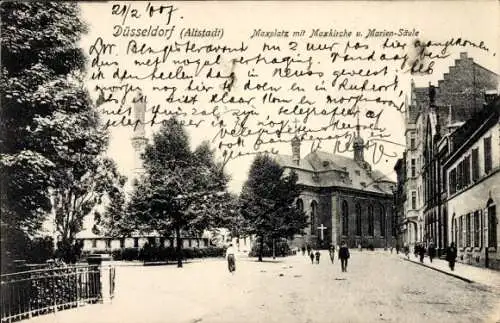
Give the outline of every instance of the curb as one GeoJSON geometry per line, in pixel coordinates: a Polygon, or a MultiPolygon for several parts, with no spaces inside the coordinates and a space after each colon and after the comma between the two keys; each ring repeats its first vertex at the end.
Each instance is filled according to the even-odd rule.
{"type": "Polygon", "coordinates": [[[459,275],[445,271],[441,269],[427,265],[426,264],[415,261],[406,258],[402,258],[406,261],[423,266],[428,268],[445,274],[449,276],[451,276],[466,282],[469,283],[475,283],[475,282],[469,279],[459,275]]]}

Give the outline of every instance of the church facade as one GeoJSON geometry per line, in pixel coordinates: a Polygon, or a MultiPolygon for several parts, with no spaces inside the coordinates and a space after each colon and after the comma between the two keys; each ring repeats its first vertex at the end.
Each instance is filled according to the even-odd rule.
{"type": "Polygon", "coordinates": [[[321,151],[314,151],[301,158],[300,153],[300,141],[296,137],[292,142],[292,156],[286,155],[278,155],[277,160],[280,165],[285,168],[285,172],[295,171],[298,175],[298,183],[303,190],[296,202],[296,207],[305,211],[309,216],[309,224],[305,231],[305,235],[297,236],[292,243],[297,248],[307,244],[314,248],[326,248],[332,244],[337,246],[344,240],[349,247],[380,248],[395,246],[396,242],[396,225],[394,220],[393,195],[395,184],[380,172],[372,169],[363,157],[364,142],[359,136],[359,128],[353,143],[354,153],[354,159],[321,151]]]}

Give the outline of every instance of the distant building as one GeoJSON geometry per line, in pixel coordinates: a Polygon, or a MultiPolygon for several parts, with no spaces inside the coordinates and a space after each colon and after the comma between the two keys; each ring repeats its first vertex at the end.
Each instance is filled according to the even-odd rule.
{"type": "Polygon", "coordinates": [[[446,207],[448,211],[450,241],[455,242],[458,248],[458,261],[463,263],[500,269],[500,255],[498,235],[499,226],[498,215],[498,206],[500,201],[500,100],[496,95],[496,100],[488,105],[484,110],[477,113],[463,125],[451,134],[448,141],[449,154],[443,161],[443,168],[447,194],[446,207]]]}
{"type": "Polygon", "coordinates": [[[400,247],[404,246],[405,242],[408,241],[407,237],[404,235],[408,233],[406,226],[408,225],[405,221],[405,211],[406,193],[404,184],[404,180],[406,176],[406,153],[403,153],[403,157],[398,160],[395,165],[394,169],[397,175],[397,184],[396,188],[393,193],[394,195],[394,219],[397,243],[400,247]]]}
{"type": "Polygon", "coordinates": [[[306,212],[309,216],[309,224],[305,236],[297,237],[293,243],[296,248],[308,244],[314,247],[326,248],[331,244],[338,246],[341,241],[346,241],[351,248],[360,244],[365,248],[371,246],[376,248],[387,247],[395,244],[395,226],[393,222],[393,190],[396,184],[378,171],[372,169],[363,157],[364,143],[360,135],[358,124],[357,133],[353,141],[354,158],[350,158],[320,151],[313,151],[301,159],[300,152],[300,141],[296,137],[292,142],[292,156],[286,155],[278,155],[277,160],[286,172],[295,171],[298,175],[298,184],[302,187],[302,192],[296,202],[296,206],[306,212]]]}
{"type": "Polygon", "coordinates": [[[434,242],[442,253],[449,241],[447,212],[444,202],[447,194],[443,184],[443,174],[440,160],[447,154],[447,146],[442,143],[446,137],[478,111],[482,110],[484,101],[484,92],[498,88],[498,75],[477,64],[465,53],[461,53],[460,57],[438,83],[438,87],[416,87],[412,80],[410,100],[406,113],[406,177],[404,181],[406,196],[405,204],[404,236],[408,245],[413,245],[417,242],[434,242]]]}
{"type": "MultiPolygon", "coordinates": [[[[83,246],[82,252],[87,253],[110,253],[116,250],[130,249],[131,248],[139,250],[147,243],[152,246],[162,246],[166,248],[172,247],[176,247],[176,239],[172,237],[166,238],[156,234],[142,235],[132,235],[125,237],[111,237],[86,234],[80,234],[76,240],[81,242],[83,246]]],[[[205,236],[201,237],[184,237],[181,239],[182,243],[182,248],[205,248],[214,245],[209,236],[205,236]]]]}

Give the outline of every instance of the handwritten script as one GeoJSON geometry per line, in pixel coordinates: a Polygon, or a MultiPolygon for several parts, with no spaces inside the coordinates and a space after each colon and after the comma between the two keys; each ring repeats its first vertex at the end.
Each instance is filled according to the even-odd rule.
{"type": "Polygon", "coordinates": [[[252,28],[243,33],[230,30],[221,26],[198,26],[185,23],[183,19],[188,13],[173,5],[153,3],[110,4],[108,17],[113,23],[112,29],[93,39],[87,51],[90,58],[89,79],[103,99],[101,107],[106,127],[129,127],[136,130],[143,126],[154,127],[173,117],[184,125],[204,132],[221,154],[225,162],[242,156],[264,151],[278,153],[277,144],[289,143],[295,137],[308,144],[311,150],[324,149],[336,153],[351,151],[358,123],[373,164],[396,156],[395,148],[404,143],[394,141],[387,125],[396,114],[404,117],[407,89],[402,86],[404,76],[433,74],[436,63],[447,58],[453,48],[473,48],[490,51],[484,42],[455,37],[436,41],[424,41],[420,31],[408,25],[391,30],[372,28],[361,30],[312,26],[308,29],[252,28]],[[146,116],[143,120],[134,114],[134,104],[143,103],[146,107],[146,116]]]}

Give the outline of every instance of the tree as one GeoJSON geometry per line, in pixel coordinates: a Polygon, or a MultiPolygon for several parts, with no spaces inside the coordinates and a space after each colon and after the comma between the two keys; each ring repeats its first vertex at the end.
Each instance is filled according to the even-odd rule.
{"type": "Polygon", "coordinates": [[[0,12],[3,30],[2,37],[2,66],[0,83],[2,106],[0,118],[1,147],[0,166],[2,178],[2,228],[16,228],[33,234],[38,230],[50,211],[55,210],[57,229],[61,237],[60,245],[67,250],[71,249],[75,234],[81,229],[83,217],[91,213],[111,184],[119,180],[111,162],[101,156],[108,146],[107,133],[102,129],[96,107],[91,101],[83,80],[85,56],[78,43],[82,33],[86,32],[86,27],[79,17],[79,8],[77,3],[39,2],[7,2],[0,5],[0,12]]]}
{"type": "Polygon", "coordinates": [[[84,68],[85,62],[84,56],[77,43],[82,33],[87,29],[78,17],[78,6],[74,3],[51,3],[5,2],[0,7],[2,26],[1,58],[2,64],[0,79],[0,85],[2,108],[0,112],[0,162],[2,194],[1,206],[3,227],[17,228],[32,233],[39,229],[47,212],[51,209],[49,189],[52,184],[52,173],[56,166],[45,149],[53,143],[50,139],[58,134],[47,133],[48,137],[40,138],[36,141],[32,141],[34,130],[42,126],[40,120],[50,117],[57,111],[68,114],[82,108],[82,103],[66,82],[67,75],[84,68]]]}
{"type": "Polygon", "coordinates": [[[103,204],[105,198],[115,197],[116,192],[121,190],[126,181],[125,177],[119,174],[113,161],[99,156],[94,156],[89,154],[81,156],[79,161],[72,164],[71,170],[67,169],[60,169],[60,176],[57,177],[57,188],[53,191],[54,201],[55,217],[56,228],[60,238],[58,245],[59,253],[65,261],[74,262],[75,258],[73,253],[76,234],[82,230],[84,218],[93,214],[98,217],[97,207],[103,204]]]}
{"type": "Polygon", "coordinates": [[[148,232],[155,231],[165,236],[169,236],[174,232],[177,242],[178,267],[182,267],[181,246],[181,238],[183,233],[194,234],[200,234],[203,230],[213,226],[220,221],[223,206],[227,198],[226,187],[229,178],[224,174],[221,164],[215,162],[214,153],[205,141],[193,151],[191,151],[187,134],[182,126],[173,118],[168,120],[154,136],[151,144],[147,145],[143,154],[145,173],[139,180],[134,189],[128,211],[129,220],[133,221],[138,230],[148,232]]]}
{"type": "Polygon", "coordinates": [[[239,196],[234,194],[228,194],[222,207],[224,208],[223,215],[219,220],[217,227],[220,228],[224,228],[228,229],[232,237],[237,237],[239,238],[246,235],[245,227],[246,229],[245,220],[241,214],[240,209],[240,204],[239,196]]]}
{"type": "Polygon", "coordinates": [[[123,185],[125,184],[125,178],[123,177],[123,182],[119,183],[119,185],[112,188],[108,194],[109,200],[103,215],[99,212],[94,212],[94,225],[92,229],[93,233],[97,235],[104,235],[114,237],[124,236],[128,235],[132,232],[133,228],[130,223],[124,222],[127,203],[123,185]]]}
{"type": "Polygon", "coordinates": [[[245,221],[246,225],[245,232],[256,235],[260,240],[260,246],[259,261],[262,261],[262,256],[263,246],[265,239],[269,239],[292,238],[294,234],[302,233],[302,231],[307,225],[307,217],[304,212],[295,207],[294,202],[300,193],[300,189],[297,184],[298,177],[296,173],[284,174],[284,169],[268,155],[261,154],[256,157],[251,165],[248,178],[243,187],[240,196],[241,214],[245,221]]]}

